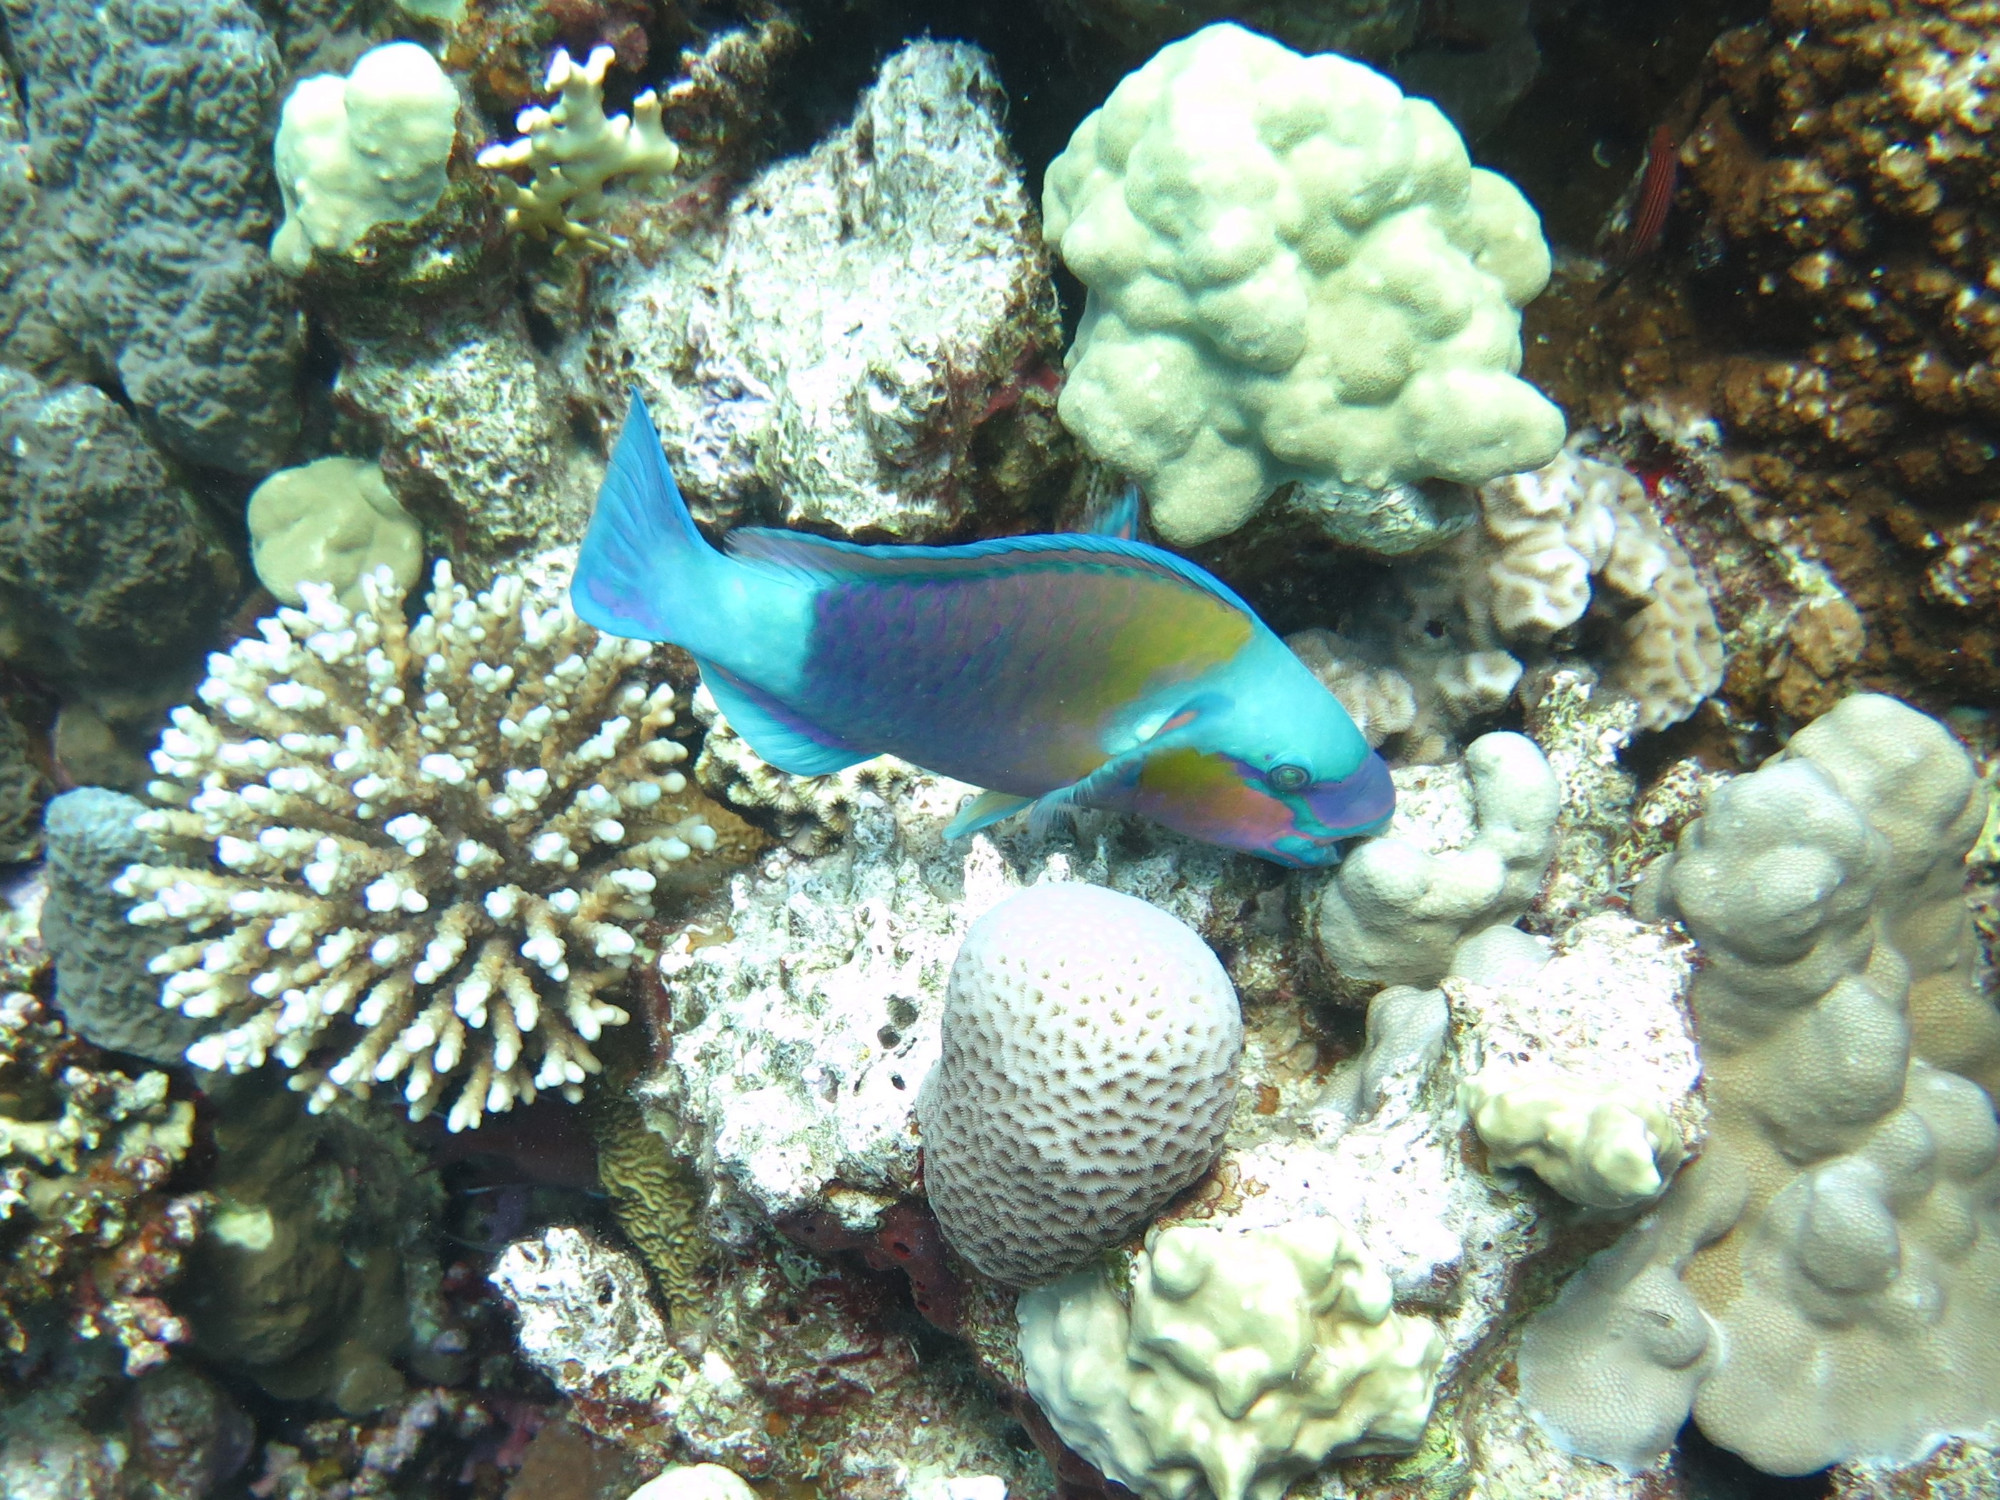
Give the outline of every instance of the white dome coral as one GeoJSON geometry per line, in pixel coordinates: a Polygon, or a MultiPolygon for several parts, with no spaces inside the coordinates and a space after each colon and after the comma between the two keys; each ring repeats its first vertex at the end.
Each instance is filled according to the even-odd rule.
{"type": "Polygon", "coordinates": [[[1442,113],[1369,68],[1331,54],[1303,56],[1243,28],[1220,23],[1164,48],[1086,119],[1046,174],[1046,233],[1090,291],[1060,400],[1060,417],[1098,458],[1141,480],[1159,533],[1176,546],[1201,542],[1238,528],[1279,483],[1329,477],[1375,489],[1428,477],[1475,483],[1549,462],[1565,438],[1562,414],[1516,374],[1521,358],[1518,310],[1544,287],[1552,264],[1534,210],[1505,178],[1470,166],[1463,143],[1442,113]]]}
{"type": "Polygon", "coordinates": [[[1190,927],[1143,901],[1091,884],[1051,883],[1019,891],[972,924],[951,971],[943,1022],[941,1059],[926,1079],[918,1101],[927,1195],[949,1242],[982,1272],[1014,1285],[1034,1285],[1064,1275],[1132,1234],[1209,1167],[1217,1154],[1235,1101],[1243,1034],[1236,993],[1216,956],[1190,927]]]}
{"type": "Polygon", "coordinates": [[[188,1049],[195,1066],[245,1071],[276,1055],[315,1108],[400,1078],[412,1119],[428,1114],[458,1082],[448,1122],[456,1130],[551,1088],[573,1099],[598,1064],[588,1044],[628,1015],[602,996],[625,978],[662,872],[716,846],[716,835],[686,801],[671,687],[642,680],[649,645],[600,635],[569,611],[560,578],[504,575],[476,599],[439,562],[426,613],[410,626],[386,568],[363,580],[367,606],[350,614],[322,584],[304,584],[305,610],[284,609],[211,665],[198,693],[206,709],[178,708],[155,756],[151,797],[167,806],[140,819],[154,836],[206,845],[210,866],[132,865],[116,883],[138,925],[185,925],[191,938],[153,960],[168,1005],[225,1023],[188,1049]]]}

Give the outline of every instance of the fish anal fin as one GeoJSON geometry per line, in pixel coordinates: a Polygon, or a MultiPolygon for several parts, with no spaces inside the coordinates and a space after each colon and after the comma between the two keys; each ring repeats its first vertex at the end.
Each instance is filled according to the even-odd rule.
{"type": "Polygon", "coordinates": [[[946,841],[955,840],[993,825],[1030,806],[1031,799],[1013,794],[987,789],[966,804],[945,828],[943,836],[946,841]]]}
{"type": "Polygon", "coordinates": [[[789,774],[808,776],[831,774],[873,757],[874,752],[856,749],[803,720],[767,694],[707,660],[697,657],[704,681],[723,716],[760,759],[789,774]]]}

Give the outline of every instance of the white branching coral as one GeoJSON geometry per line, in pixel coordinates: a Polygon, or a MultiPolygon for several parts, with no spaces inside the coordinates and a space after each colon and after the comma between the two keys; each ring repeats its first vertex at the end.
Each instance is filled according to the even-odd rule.
{"type": "Polygon", "coordinates": [[[186,926],[192,937],[154,960],[167,1006],[224,1023],[188,1049],[194,1065],[243,1072],[276,1055],[315,1108],[400,1078],[412,1119],[427,1115],[457,1083],[447,1123],[458,1130],[551,1088],[574,1100],[598,1063],[588,1044],[629,1017],[607,998],[640,953],[632,928],[652,917],[660,875],[716,845],[680,770],[672,687],[643,680],[649,645],[600,635],[571,614],[558,581],[505,575],[474,599],[440,561],[424,614],[410,626],[386,569],[364,580],[365,608],[350,613],[321,585],[305,584],[306,606],[262,621],[259,634],[212,658],[198,708],[178,708],[155,754],[148,832],[207,845],[208,868],[134,864],[116,882],[137,924],[186,926]]]}
{"type": "Polygon", "coordinates": [[[517,114],[518,140],[487,146],[477,156],[480,164],[501,174],[494,180],[507,206],[507,223],[540,239],[552,234],[608,249],[616,241],[591,225],[606,211],[606,185],[613,177],[627,177],[638,191],[658,191],[679,165],[680,150],[664,131],[660,98],[651,89],[635,97],[631,115],[604,115],[601,84],[615,53],[610,46],[599,46],[580,67],[564,49],[554,54],[544,86],[558,97],[553,107],[531,106],[517,114]],[[525,186],[505,174],[522,166],[532,169],[525,186]]]}

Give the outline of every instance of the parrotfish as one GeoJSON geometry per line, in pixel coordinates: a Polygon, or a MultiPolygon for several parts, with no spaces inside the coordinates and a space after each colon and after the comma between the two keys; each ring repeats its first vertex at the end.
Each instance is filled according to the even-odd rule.
{"type": "Polygon", "coordinates": [[[571,604],[580,617],[606,633],[679,645],[692,653],[721,712],[760,758],[799,776],[831,773],[884,752],[983,789],[945,830],[958,838],[1027,808],[1042,825],[1082,807],[1138,813],[1195,838],[1299,868],[1336,862],[1341,841],[1379,829],[1390,818],[1395,794],[1387,769],[1334,696],[1232,590],[1195,564],[1124,534],[1030,535],[952,546],[862,545],[777,529],[738,528],[717,549],[702,537],[674,481],[650,417],[636,392],[575,567],[571,604]]]}

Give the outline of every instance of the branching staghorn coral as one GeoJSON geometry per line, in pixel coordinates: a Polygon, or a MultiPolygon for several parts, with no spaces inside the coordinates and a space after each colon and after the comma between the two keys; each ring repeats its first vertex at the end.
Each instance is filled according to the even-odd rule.
{"type": "Polygon", "coordinates": [[[588,1044],[628,1015],[603,995],[622,982],[639,949],[630,928],[650,918],[660,875],[715,846],[715,833],[686,800],[671,686],[648,687],[640,673],[649,645],[599,635],[570,613],[559,578],[505,575],[475,599],[440,561],[424,614],[410,626],[385,569],[364,581],[365,608],[351,614],[321,585],[305,584],[306,606],[262,621],[259,634],[212,658],[198,708],[178,708],[156,754],[150,833],[209,845],[210,866],[132,865],[116,883],[140,925],[186,924],[191,937],[154,960],[166,1005],[226,1023],[188,1049],[196,1066],[247,1071],[275,1054],[316,1109],[400,1077],[412,1119],[427,1115],[462,1077],[447,1123],[458,1130],[551,1088],[574,1100],[599,1065],[588,1044]]]}
{"type": "Polygon", "coordinates": [[[612,177],[629,176],[640,189],[650,189],[669,179],[681,160],[678,146],[664,133],[660,99],[651,89],[635,97],[631,115],[605,116],[601,92],[605,72],[617,54],[610,46],[598,46],[579,67],[564,49],[554,53],[544,87],[560,96],[552,108],[531,107],[520,112],[516,122],[520,139],[486,147],[478,155],[479,164],[496,172],[495,183],[507,207],[507,223],[541,239],[553,232],[566,240],[608,249],[617,241],[589,224],[606,212],[605,186],[612,177]],[[525,186],[505,174],[518,167],[529,167],[533,175],[525,186]]]}

